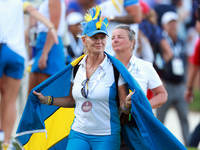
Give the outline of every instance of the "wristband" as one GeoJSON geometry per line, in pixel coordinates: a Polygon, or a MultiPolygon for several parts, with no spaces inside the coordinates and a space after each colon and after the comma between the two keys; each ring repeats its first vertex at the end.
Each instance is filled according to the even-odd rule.
{"type": "Polygon", "coordinates": [[[132,109],[125,106],[125,102],[124,101],[123,107],[125,110],[129,110],[130,111],[132,109]]]}
{"type": "Polygon", "coordinates": [[[55,97],[51,96],[52,101],[51,101],[50,105],[52,105],[54,100],[54,98],[55,97]]]}
{"type": "Polygon", "coordinates": [[[48,105],[52,105],[53,101],[53,97],[51,96],[47,96],[47,98],[45,104],[48,105]]]}
{"type": "Polygon", "coordinates": [[[50,28],[49,26],[49,30],[55,29],[54,25],[53,24],[50,28]]]}

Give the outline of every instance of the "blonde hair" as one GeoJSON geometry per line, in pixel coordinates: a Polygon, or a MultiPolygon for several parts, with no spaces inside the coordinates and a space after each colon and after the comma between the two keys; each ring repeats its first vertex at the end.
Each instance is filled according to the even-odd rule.
{"type": "MultiPolygon", "coordinates": [[[[86,54],[87,54],[87,50],[85,46],[83,44],[83,53],[86,54]]],[[[79,38],[86,37],[86,35],[82,35],[78,34],[77,37],[79,38]]]]}

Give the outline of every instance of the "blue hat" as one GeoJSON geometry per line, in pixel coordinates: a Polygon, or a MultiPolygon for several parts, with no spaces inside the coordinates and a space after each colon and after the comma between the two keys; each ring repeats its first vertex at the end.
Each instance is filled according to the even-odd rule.
{"type": "Polygon", "coordinates": [[[82,35],[88,35],[90,37],[98,33],[103,33],[107,35],[108,36],[109,36],[107,31],[108,21],[106,17],[102,22],[101,14],[101,10],[100,6],[97,6],[92,8],[88,11],[89,13],[85,15],[85,21],[81,23],[83,32],[82,35]]]}

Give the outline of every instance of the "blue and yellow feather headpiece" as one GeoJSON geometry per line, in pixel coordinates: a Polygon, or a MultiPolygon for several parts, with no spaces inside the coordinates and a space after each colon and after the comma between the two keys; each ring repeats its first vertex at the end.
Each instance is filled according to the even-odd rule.
{"type": "Polygon", "coordinates": [[[88,12],[84,17],[85,21],[81,23],[83,32],[83,35],[93,36],[95,34],[99,33],[103,33],[107,35],[108,35],[107,30],[108,23],[108,19],[106,17],[102,22],[101,13],[101,8],[100,6],[96,6],[88,10],[88,12]]]}

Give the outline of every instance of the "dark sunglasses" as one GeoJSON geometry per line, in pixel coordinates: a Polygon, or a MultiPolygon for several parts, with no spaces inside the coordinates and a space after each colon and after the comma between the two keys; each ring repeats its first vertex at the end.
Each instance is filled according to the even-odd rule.
{"type": "Polygon", "coordinates": [[[89,81],[89,79],[85,79],[81,84],[83,87],[81,89],[81,93],[83,97],[87,98],[88,96],[88,92],[89,94],[88,88],[85,90],[87,82],[89,81]],[[86,90],[87,90],[87,91],[86,92],[86,90]]]}

